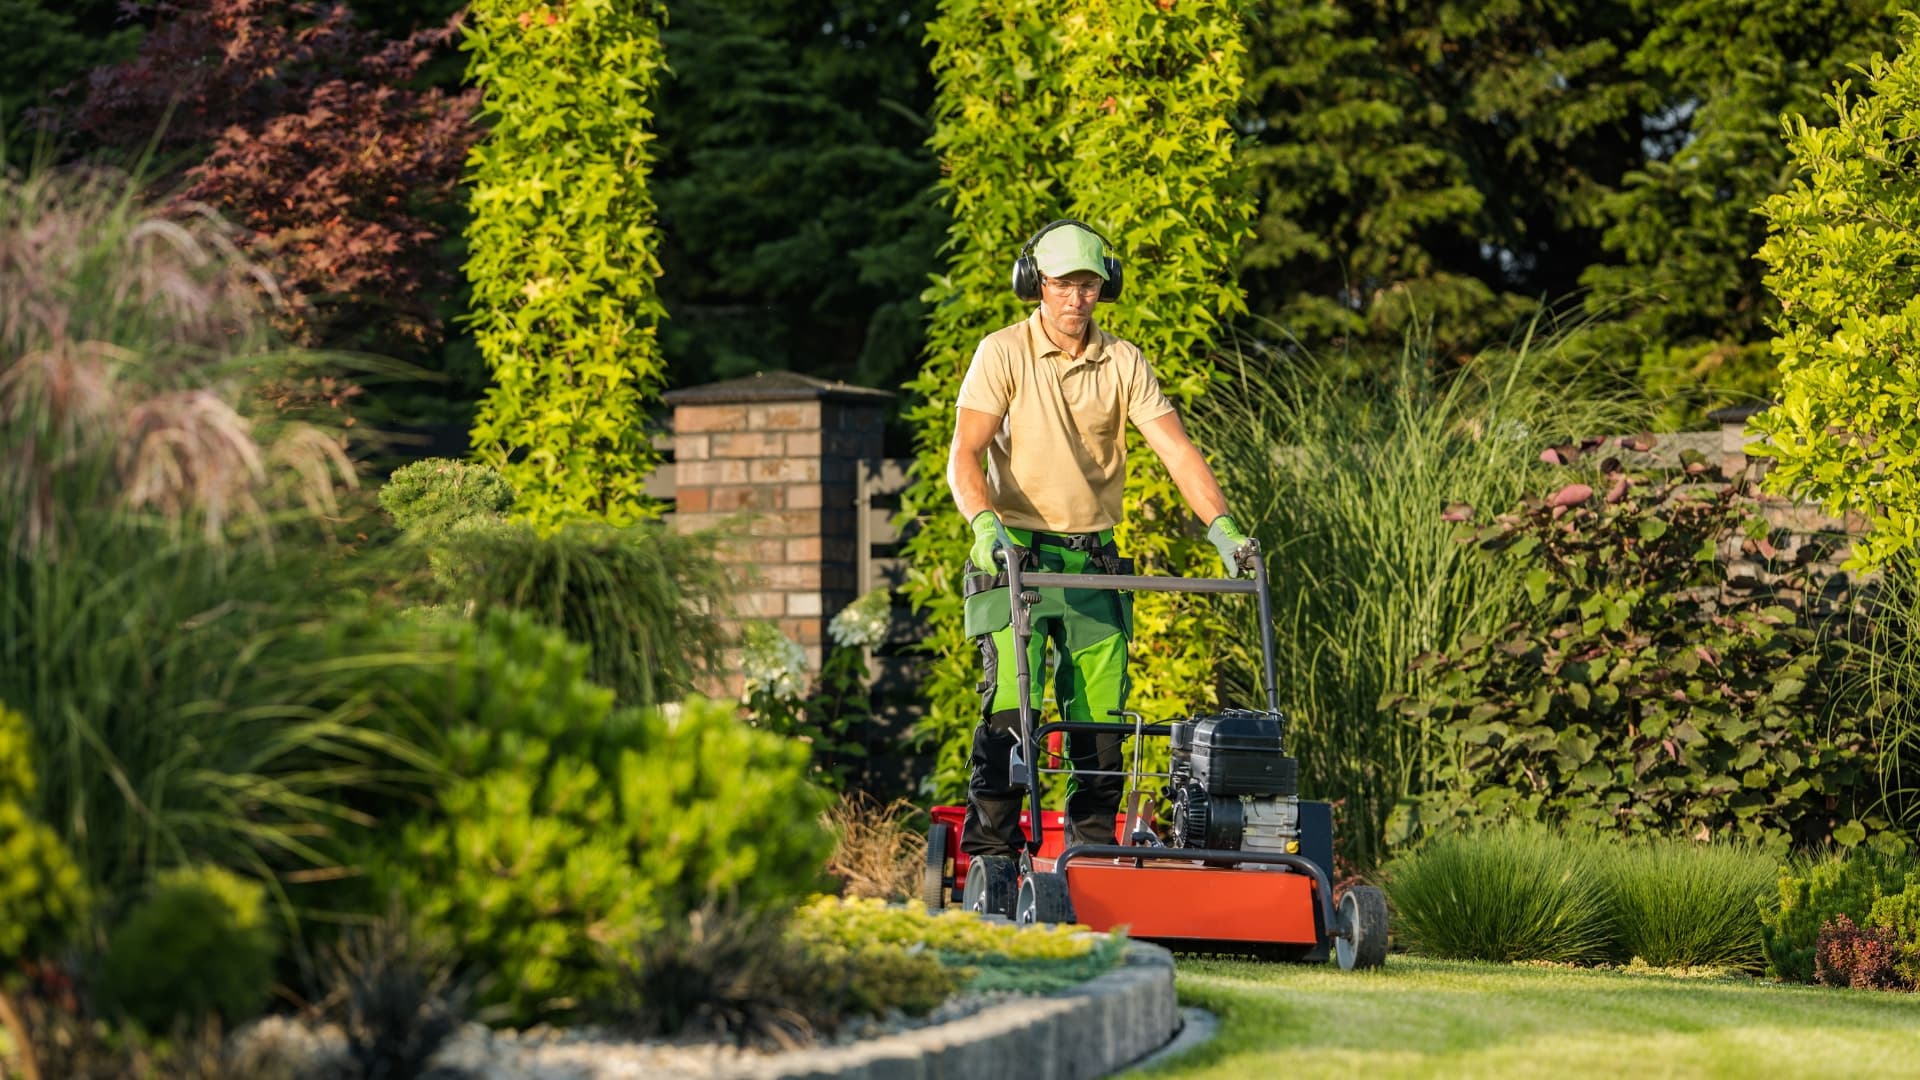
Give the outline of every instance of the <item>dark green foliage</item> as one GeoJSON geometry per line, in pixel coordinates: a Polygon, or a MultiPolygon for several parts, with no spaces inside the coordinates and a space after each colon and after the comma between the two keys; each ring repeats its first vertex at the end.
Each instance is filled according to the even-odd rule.
{"type": "Polygon", "coordinates": [[[1816,974],[1816,960],[1822,928],[1841,915],[1860,925],[1869,924],[1874,905],[1883,896],[1901,894],[1914,861],[1909,857],[1892,856],[1862,848],[1844,852],[1832,852],[1816,859],[1797,859],[1779,871],[1777,906],[1767,906],[1761,932],[1769,974],[1794,982],[1813,982],[1816,974]]]}
{"type": "Polygon", "coordinates": [[[456,980],[452,960],[416,934],[402,913],[394,912],[370,925],[346,931],[327,951],[322,967],[327,1015],[346,1033],[348,1055],[356,1069],[355,1080],[405,1080],[425,1076],[428,1059],[460,1028],[469,987],[456,980]]]}
{"type": "Polygon", "coordinates": [[[1774,890],[1778,859],[1754,847],[1725,844],[1704,845],[1684,840],[1655,839],[1628,845],[1608,843],[1595,854],[1608,894],[1618,959],[1638,958],[1655,967],[1715,967],[1758,971],[1764,962],[1761,946],[1761,903],[1774,890]]]}
{"type": "Polygon", "coordinates": [[[770,369],[791,369],[876,387],[898,387],[910,373],[923,342],[926,308],[918,296],[933,271],[948,217],[928,190],[939,175],[926,143],[933,82],[924,35],[934,0],[899,3],[768,0],[695,0],[674,4],[662,36],[672,75],[661,84],[656,190],[663,233],[661,299],[672,316],[661,328],[662,348],[674,383],[687,385],[770,369]]]}
{"type": "Polygon", "coordinates": [[[480,615],[496,610],[522,611],[587,646],[591,657],[590,678],[612,689],[623,704],[647,704],[676,698],[716,662],[722,641],[719,626],[711,615],[733,588],[725,569],[713,556],[717,541],[710,535],[686,535],[652,522],[619,527],[577,520],[546,533],[520,523],[478,523],[449,532],[435,552],[438,568],[446,579],[448,599],[480,615]]]}
{"type": "Polygon", "coordinates": [[[139,26],[121,19],[122,5],[116,0],[0,0],[0,27],[6,27],[8,62],[0,71],[0,147],[8,164],[24,164],[32,155],[38,133],[27,110],[52,104],[52,93],[86,74],[92,67],[122,59],[136,48],[142,35],[139,26]]]}
{"type": "MultiPolygon", "coordinates": [[[[1461,528],[1489,557],[1523,571],[1532,606],[1508,626],[1419,661],[1433,679],[1422,693],[1393,701],[1404,714],[1434,722],[1448,741],[1419,810],[1423,820],[1524,818],[1625,833],[1744,839],[1782,846],[1788,841],[1858,843],[1884,822],[1871,813],[1871,753],[1857,722],[1843,711],[1824,719],[1836,654],[1820,644],[1805,614],[1762,590],[1742,594],[1727,587],[1728,559],[1741,552],[1764,564],[1772,551],[1751,499],[1735,487],[1705,482],[1706,465],[1694,454],[1684,472],[1668,476],[1627,473],[1610,457],[1596,474],[1494,517],[1482,511],[1461,528]]],[[[1804,569],[1775,566],[1784,576],[1775,588],[1811,595],[1804,569]]],[[[1565,446],[1554,453],[1573,458],[1581,449],[1565,446]]]]}
{"type": "Polygon", "coordinates": [[[1240,273],[1255,313],[1276,321],[1334,369],[1377,369],[1398,354],[1407,325],[1432,326],[1435,359],[1449,365],[1509,336],[1541,300],[1558,301],[1573,292],[1580,270],[1600,257],[1598,203],[1638,161],[1647,89],[1621,68],[1644,22],[1631,3],[1457,5],[1418,0],[1403,4],[1269,4],[1254,23],[1250,165],[1260,192],[1260,215],[1240,273]]]}
{"type": "Polygon", "coordinates": [[[178,1019],[191,1023],[216,1013],[229,1029],[254,1016],[267,1003],[278,945],[268,914],[264,888],[216,867],[187,867],[161,873],[151,895],[136,903],[123,921],[108,934],[100,990],[107,1001],[154,1033],[168,1031],[178,1019]]]}
{"type": "Polygon", "coordinates": [[[1456,832],[1431,839],[1412,854],[1402,856],[1386,867],[1385,887],[1393,907],[1395,936],[1413,949],[1430,956],[1500,962],[1539,960],[1582,963],[1605,959],[1611,954],[1614,932],[1600,853],[1593,845],[1572,843],[1540,827],[1509,826],[1478,833],[1456,832]]]}
{"type": "Polygon", "coordinates": [[[86,885],[73,859],[53,830],[28,813],[37,785],[29,730],[23,717],[0,702],[0,965],[11,965],[49,946],[57,946],[75,932],[87,905],[86,885]]]}
{"type": "Polygon", "coordinates": [[[719,895],[752,910],[790,904],[816,886],[832,839],[818,820],[826,797],[807,783],[805,747],[749,728],[724,705],[691,698],[673,713],[614,711],[612,693],[586,681],[586,651],[520,614],[496,610],[474,623],[445,619],[425,626],[424,655],[437,637],[457,662],[381,673],[382,693],[444,737],[443,779],[430,810],[384,837],[375,886],[395,886],[419,925],[442,932],[475,969],[493,976],[475,998],[491,1017],[523,1022],[542,1015],[563,1014],[605,997],[612,977],[596,958],[601,948],[623,949],[719,895]]]}
{"type": "Polygon", "coordinates": [[[410,463],[395,471],[379,492],[379,502],[403,531],[423,527],[440,533],[472,517],[498,518],[511,507],[514,496],[511,486],[491,467],[442,458],[429,458],[410,463]]]}
{"type": "Polygon", "coordinates": [[[1853,77],[1851,67],[1895,48],[1899,6],[1879,0],[1812,0],[1788,5],[1764,0],[1682,0],[1676,3],[1634,5],[1641,21],[1624,66],[1648,87],[1641,122],[1648,155],[1590,208],[1603,229],[1607,255],[1582,273],[1588,311],[1612,321],[1597,328],[1596,348],[1623,357],[1636,357],[1648,384],[1681,385],[1695,426],[1706,408],[1738,401],[1740,391],[1767,384],[1769,321],[1780,309],[1761,280],[1765,268],[1751,257],[1766,237],[1766,221],[1753,210],[1793,182],[1788,149],[1779,136],[1782,114],[1814,115],[1837,81],[1853,77]]]}

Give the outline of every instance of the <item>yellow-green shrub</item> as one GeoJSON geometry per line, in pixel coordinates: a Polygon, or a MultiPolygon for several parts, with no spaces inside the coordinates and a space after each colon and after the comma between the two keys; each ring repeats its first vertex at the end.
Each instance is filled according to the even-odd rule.
{"type": "Polygon", "coordinates": [[[808,782],[806,747],[746,726],[728,704],[692,699],[669,710],[615,710],[610,692],[586,681],[586,650],[518,613],[495,611],[474,623],[446,619],[430,631],[454,647],[455,664],[386,673],[387,689],[429,726],[444,726],[444,779],[429,810],[402,828],[374,874],[382,888],[396,888],[415,919],[449,935],[469,963],[493,976],[476,1003],[513,1022],[575,1011],[611,994],[614,976],[601,959],[604,950],[629,951],[638,938],[718,897],[748,911],[789,906],[818,887],[832,840],[819,818],[827,797],[808,782]]]}
{"type": "Polygon", "coordinates": [[[652,96],[664,66],[659,32],[664,10],[656,1],[550,3],[546,0],[479,0],[471,6],[469,79],[481,87],[488,135],[470,154],[473,220],[467,231],[475,340],[494,377],[471,431],[477,457],[499,469],[519,495],[519,510],[538,525],[583,515],[622,525],[654,515],[643,482],[660,457],[645,432],[645,406],[664,381],[656,328],[664,312],[656,293],[658,232],[647,182],[652,160],[652,96]]]}
{"type": "Polygon", "coordinates": [[[28,806],[36,788],[28,727],[22,715],[0,704],[0,970],[37,949],[57,942],[73,930],[84,910],[87,893],[78,866],[52,829],[32,817],[28,806]]]}

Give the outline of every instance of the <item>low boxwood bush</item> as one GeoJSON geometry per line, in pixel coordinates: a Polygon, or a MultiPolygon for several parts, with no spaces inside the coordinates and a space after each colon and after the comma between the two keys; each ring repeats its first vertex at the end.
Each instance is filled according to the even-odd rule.
{"type": "Polygon", "coordinates": [[[1430,956],[1498,962],[1543,961],[1582,963],[1604,960],[1612,953],[1614,938],[1605,874],[1592,844],[1570,843],[1544,828],[1510,825],[1479,832],[1456,832],[1432,838],[1416,850],[1395,860],[1385,869],[1385,886],[1394,914],[1394,934],[1414,950],[1430,956]]]}
{"type": "Polygon", "coordinates": [[[1779,869],[1777,880],[1778,903],[1767,907],[1762,924],[1762,939],[1769,975],[1796,982],[1814,982],[1821,929],[1843,915],[1854,925],[1871,925],[1874,906],[1881,898],[1902,893],[1915,860],[1906,855],[1892,855],[1865,848],[1831,853],[1815,858],[1797,858],[1779,869]]]}
{"type": "Polygon", "coordinates": [[[1774,888],[1778,859],[1756,848],[1743,845],[1704,845],[1686,841],[1657,840],[1633,844],[1612,844],[1603,840],[1594,861],[1603,870],[1617,957],[1636,957],[1655,967],[1719,967],[1755,971],[1765,963],[1761,948],[1762,902],[1774,888]]]}
{"type": "Polygon", "coordinates": [[[104,999],[152,1032],[165,1032],[181,1019],[192,1024],[208,1014],[217,1014],[229,1029],[261,1011],[272,987],[278,942],[267,912],[265,890],[258,884],[216,867],[179,867],[160,874],[151,895],[138,902],[108,936],[100,986],[104,999]]]}

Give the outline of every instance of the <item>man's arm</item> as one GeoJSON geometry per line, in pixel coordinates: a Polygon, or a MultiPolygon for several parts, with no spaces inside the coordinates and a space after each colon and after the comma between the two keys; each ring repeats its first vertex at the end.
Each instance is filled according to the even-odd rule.
{"type": "Polygon", "coordinates": [[[947,467],[947,479],[955,502],[962,516],[970,521],[991,506],[982,459],[991,441],[1001,426],[1002,417],[960,406],[957,410],[957,420],[947,467]]]}
{"type": "Polygon", "coordinates": [[[1164,464],[1189,507],[1203,525],[1210,525],[1227,511],[1226,502],[1212,469],[1186,432],[1177,412],[1171,411],[1138,426],[1148,445],[1164,464]]]}

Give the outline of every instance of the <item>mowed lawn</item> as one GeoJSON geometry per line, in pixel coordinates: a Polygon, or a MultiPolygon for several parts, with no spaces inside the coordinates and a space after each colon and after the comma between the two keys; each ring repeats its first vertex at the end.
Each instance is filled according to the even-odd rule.
{"type": "Polygon", "coordinates": [[[1920,1076],[1920,995],[1791,986],[1738,977],[1712,978],[1427,960],[1394,955],[1383,970],[1354,974],[1333,968],[1182,958],[1177,971],[1181,1003],[1206,1008],[1221,1020],[1213,1040],[1138,1076],[1291,1079],[1303,1077],[1610,1077],[1733,1076],[1748,1080],[1777,1077],[1920,1076]]]}

